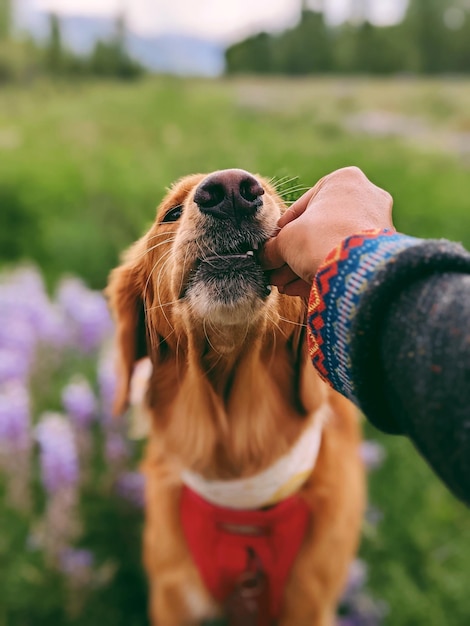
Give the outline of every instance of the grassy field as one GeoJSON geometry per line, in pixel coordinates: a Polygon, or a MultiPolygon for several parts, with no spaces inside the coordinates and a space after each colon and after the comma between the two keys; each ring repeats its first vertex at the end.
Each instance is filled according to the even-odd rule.
{"type": "MultiPolygon", "coordinates": [[[[309,186],[328,171],[350,164],[359,165],[373,181],[389,190],[395,198],[395,221],[398,228],[416,236],[452,238],[470,247],[470,82],[446,81],[308,79],[295,81],[242,79],[213,82],[164,78],[133,84],[64,84],[38,83],[32,88],[5,88],[0,91],[0,263],[8,267],[26,258],[37,261],[52,286],[59,276],[69,273],[79,274],[92,286],[101,289],[121,250],[141,234],[154,215],[155,207],[172,181],[189,172],[239,167],[269,176],[296,178],[295,185],[309,186]]],[[[382,441],[388,452],[386,463],[371,479],[370,500],[384,515],[379,525],[366,524],[361,552],[370,566],[370,586],[375,597],[389,604],[386,626],[466,626],[470,615],[470,515],[445,491],[405,440],[382,437],[368,428],[367,434],[382,441]]]]}
{"type": "Polygon", "coordinates": [[[3,89],[0,99],[0,256],[3,262],[27,256],[37,259],[52,278],[70,270],[84,276],[95,286],[103,286],[108,269],[115,263],[119,251],[143,231],[165,189],[176,178],[189,172],[238,166],[270,176],[298,176],[301,184],[310,185],[329,170],[352,163],[361,166],[374,181],[390,190],[396,198],[395,216],[398,227],[410,233],[425,236],[446,236],[470,243],[470,224],[468,220],[468,155],[459,153],[458,139],[470,126],[470,83],[341,81],[337,80],[256,82],[252,80],[212,82],[157,79],[131,86],[117,84],[73,85],[37,84],[34,89],[3,89]],[[393,127],[388,137],[348,130],[359,113],[376,111],[408,116],[411,124],[426,123],[422,137],[410,138],[406,120],[395,120],[402,129],[393,127]]]}

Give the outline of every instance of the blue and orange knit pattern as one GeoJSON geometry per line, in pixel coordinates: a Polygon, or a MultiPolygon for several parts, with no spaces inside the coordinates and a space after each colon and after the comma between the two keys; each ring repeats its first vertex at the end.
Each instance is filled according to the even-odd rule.
{"type": "Polygon", "coordinates": [[[320,376],[332,386],[357,404],[356,396],[350,373],[350,356],[349,351],[352,322],[362,295],[373,275],[393,257],[406,248],[416,245],[419,240],[397,233],[392,230],[374,230],[354,235],[346,239],[337,247],[330,252],[316,274],[310,296],[308,312],[308,339],[310,356],[320,376]]]}

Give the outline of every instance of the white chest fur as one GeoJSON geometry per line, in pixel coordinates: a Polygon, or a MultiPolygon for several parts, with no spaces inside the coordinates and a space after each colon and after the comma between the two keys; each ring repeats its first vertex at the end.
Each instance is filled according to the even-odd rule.
{"type": "Polygon", "coordinates": [[[275,504],[295,493],[303,484],[314,468],[320,447],[322,428],[330,409],[326,405],[318,409],[310,419],[309,424],[295,443],[289,452],[280,458],[273,464],[258,474],[247,478],[231,480],[208,480],[199,474],[189,470],[182,470],[182,482],[206,500],[218,506],[244,510],[255,509],[275,504]]]}

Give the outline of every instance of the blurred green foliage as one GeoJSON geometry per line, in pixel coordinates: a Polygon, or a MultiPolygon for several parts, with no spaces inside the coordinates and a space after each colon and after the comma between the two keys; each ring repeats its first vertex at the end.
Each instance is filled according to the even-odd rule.
{"type": "Polygon", "coordinates": [[[12,0],[0,0],[0,40],[5,39],[9,36],[10,32],[10,28],[12,15],[12,0]]]}
{"type": "MultiPolygon", "coordinates": [[[[80,521],[85,529],[80,544],[92,550],[97,563],[110,563],[108,576],[113,582],[95,586],[86,596],[81,589],[70,589],[63,574],[48,563],[43,553],[31,543],[31,519],[5,506],[1,507],[2,527],[8,531],[4,535],[10,543],[0,540],[0,563],[2,574],[1,580],[0,621],[1,626],[48,626],[52,624],[63,626],[98,626],[103,623],[115,626],[147,626],[147,592],[145,576],[142,568],[140,542],[142,523],[142,513],[126,505],[121,498],[102,486],[102,474],[96,473],[96,486],[84,493],[80,513],[80,521]],[[80,605],[74,610],[74,598],[80,605]]],[[[3,485],[0,483],[0,501],[4,500],[3,485]]]]}
{"type": "MultiPolygon", "coordinates": [[[[29,258],[40,264],[50,283],[70,271],[82,276],[93,286],[102,288],[121,251],[141,234],[150,223],[167,186],[179,177],[194,171],[206,172],[227,167],[240,167],[269,176],[293,178],[284,188],[312,185],[318,178],[336,168],[352,164],[360,166],[373,181],[389,190],[395,196],[395,220],[398,228],[416,236],[452,238],[470,246],[470,145],[470,82],[454,80],[354,80],[350,79],[266,80],[245,79],[214,81],[153,78],[138,83],[37,81],[32,89],[22,86],[3,86],[0,95],[0,262],[5,266],[29,258]]],[[[372,479],[371,500],[385,515],[377,529],[366,523],[362,552],[370,565],[373,594],[390,604],[387,626],[465,626],[469,608],[467,585],[470,557],[470,528],[467,511],[446,492],[406,441],[382,437],[390,457],[372,479]]],[[[130,617],[133,613],[143,619],[141,610],[127,605],[121,607],[130,617]]],[[[110,519],[101,526],[105,535],[114,524],[110,519]]],[[[138,558],[140,549],[135,538],[131,542],[138,558]]],[[[88,616],[90,625],[98,623],[94,616],[88,616]]],[[[24,615],[17,624],[30,623],[24,615]]],[[[113,533],[109,541],[121,541],[113,533]]]]}

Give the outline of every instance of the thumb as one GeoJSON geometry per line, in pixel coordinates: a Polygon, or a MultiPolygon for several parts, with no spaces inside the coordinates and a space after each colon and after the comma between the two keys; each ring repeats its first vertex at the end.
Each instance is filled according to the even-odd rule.
{"type": "Polygon", "coordinates": [[[278,237],[274,237],[266,242],[259,254],[259,259],[264,269],[269,270],[277,269],[281,267],[286,263],[280,249],[278,237]]]}

